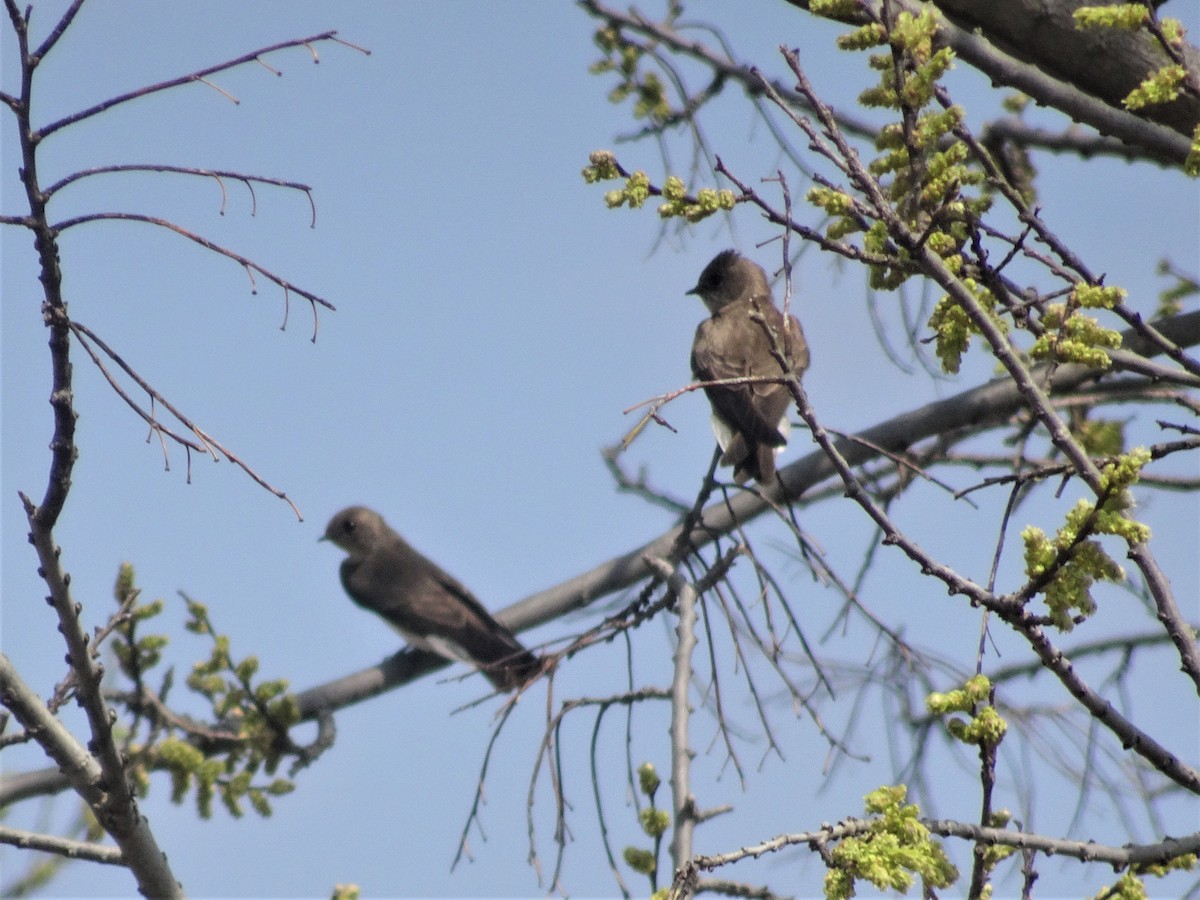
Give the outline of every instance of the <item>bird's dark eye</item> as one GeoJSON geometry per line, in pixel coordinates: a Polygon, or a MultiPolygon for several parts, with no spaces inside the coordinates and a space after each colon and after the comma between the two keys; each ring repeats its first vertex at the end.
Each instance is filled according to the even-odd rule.
{"type": "Polygon", "coordinates": [[[342,524],[342,530],[347,533],[351,533],[355,530],[356,524],[353,520],[347,518],[342,524]]]}

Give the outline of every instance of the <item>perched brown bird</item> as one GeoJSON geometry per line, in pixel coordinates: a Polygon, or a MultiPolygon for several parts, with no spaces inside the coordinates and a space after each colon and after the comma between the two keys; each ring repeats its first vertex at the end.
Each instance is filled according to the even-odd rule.
{"type": "Polygon", "coordinates": [[[510,630],[495,620],[467,588],[413,548],[374,511],[356,505],[338,512],[329,522],[322,540],[329,540],[350,554],[340,565],[341,583],[353,602],[379,615],[397,630],[410,645],[480,669],[498,690],[509,691],[536,675],[540,665],[536,657],[520,644],[510,630]]]}
{"type": "MultiPolygon", "coordinates": [[[[779,377],[785,374],[772,352],[772,342],[762,324],[751,317],[757,313],[775,335],[794,374],[799,377],[809,365],[809,349],[798,319],[784,316],[774,304],[766,274],[760,266],[730,249],[717,255],[704,269],[696,286],[686,293],[700,296],[712,315],[698,325],[692,349],[691,368],[696,379],[703,382],[752,376],[779,377]]],[[[762,383],[705,387],[712,409],[712,425],[722,452],[721,465],[733,465],[735,482],[742,485],[752,478],[764,485],[776,477],[775,456],[785,445],[790,427],[786,415],[792,399],[786,384],[762,383]]]]}

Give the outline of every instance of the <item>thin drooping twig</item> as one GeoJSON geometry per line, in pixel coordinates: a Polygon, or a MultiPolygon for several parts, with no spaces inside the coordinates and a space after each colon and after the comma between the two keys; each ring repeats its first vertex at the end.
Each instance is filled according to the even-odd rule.
{"type": "Polygon", "coordinates": [[[612,706],[624,706],[628,708],[648,700],[669,700],[669,693],[659,688],[647,687],[605,697],[582,697],[570,699],[562,702],[556,713],[547,708],[547,720],[531,777],[527,805],[527,822],[530,844],[530,860],[537,858],[534,823],[532,818],[534,793],[540,776],[540,771],[544,761],[549,761],[548,766],[557,804],[556,841],[559,848],[551,881],[556,886],[563,862],[563,850],[566,842],[564,830],[566,826],[561,786],[559,780],[561,773],[559,760],[551,758],[561,745],[561,730],[569,714],[581,708],[597,707],[599,717],[612,706]]]}
{"type": "Polygon", "coordinates": [[[493,730],[485,751],[476,785],[475,797],[459,840],[458,849],[451,865],[452,872],[465,853],[470,856],[468,846],[469,834],[472,824],[481,828],[479,817],[479,809],[484,800],[484,787],[492,753],[495,747],[504,724],[515,707],[513,704],[505,704],[498,721],[493,730]]]}
{"type": "MultiPolygon", "coordinates": [[[[57,235],[73,227],[93,221],[132,221],[155,225],[178,234],[215,253],[236,261],[250,274],[252,293],[257,293],[252,272],[258,272],[288,293],[294,293],[303,297],[313,305],[315,319],[315,306],[320,305],[332,311],[337,308],[329,301],[282,278],[251,259],[219,245],[166,219],[135,213],[101,212],[81,215],[53,224],[52,228],[57,235]]],[[[316,329],[314,324],[313,340],[316,341],[316,329]]]]}
{"type": "MultiPolygon", "coordinates": [[[[599,757],[598,748],[602,722],[610,705],[602,705],[597,711],[593,725],[589,747],[589,764],[593,795],[601,841],[611,873],[623,897],[628,898],[632,896],[625,883],[614,856],[604,809],[598,766],[599,757]]],[[[634,703],[625,704],[627,716],[627,728],[626,757],[627,777],[632,794],[636,799],[639,793],[633,785],[633,767],[628,755],[631,735],[629,731],[629,719],[632,715],[634,703]]]]}
{"type": "Polygon", "coordinates": [[[72,320],[69,326],[117,392],[148,424],[155,433],[164,433],[187,448],[210,454],[216,460],[218,453],[243,471],[259,485],[288,504],[300,522],[303,518],[294,502],[280,489],[274,487],[235,454],[200,428],[143,379],[111,348],[88,327],[77,321],[72,320]],[[197,437],[199,443],[193,442],[163,426],[152,413],[141,408],[119,385],[103,365],[100,359],[88,345],[87,341],[94,343],[151,397],[152,401],[163,406],[197,437]]]}
{"type": "Polygon", "coordinates": [[[96,167],[75,172],[63,178],[45,190],[45,196],[50,197],[74,182],[103,174],[134,172],[171,173],[210,178],[218,183],[221,193],[220,215],[224,215],[226,203],[225,179],[240,181],[246,186],[251,198],[251,217],[257,214],[257,198],[253,185],[257,183],[299,191],[304,193],[309,203],[311,212],[310,227],[316,228],[316,208],[311,186],[298,182],[225,170],[218,170],[163,164],[120,164],[96,167]]]}
{"type": "MultiPolygon", "coordinates": [[[[81,323],[72,320],[71,327],[79,339],[80,344],[89,355],[114,390],[150,427],[152,433],[164,434],[186,448],[218,458],[213,448],[206,443],[199,443],[176,432],[160,422],[152,411],[146,410],[131,397],[108,369],[92,345],[93,342],[150,396],[152,405],[160,402],[170,411],[170,406],[160,394],[147,383],[99,338],[81,323]]],[[[169,471],[169,459],[167,465],[169,471]]]]}

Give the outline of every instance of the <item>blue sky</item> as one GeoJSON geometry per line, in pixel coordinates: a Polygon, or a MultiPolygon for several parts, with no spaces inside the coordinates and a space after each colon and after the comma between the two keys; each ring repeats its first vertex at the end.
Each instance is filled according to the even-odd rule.
{"type": "MultiPolygon", "coordinates": [[[[625,108],[607,103],[608,80],[588,74],[595,23],[571,4],[293,4],[88,4],[38,76],[38,122],[277,41],[334,29],[372,55],[331,44],[270,56],[281,78],[253,64],[214,78],[238,103],[199,83],[124,106],[47,140],[40,161],[46,184],[77,168],[127,161],[226,168],[313,185],[317,227],[302,194],[259,186],[254,216],[245,190],[230,182],[224,211],[214,182],[171,175],[105,175],[79,183],[54,201],[55,220],[99,209],[169,217],[333,302],[313,343],[308,305],[294,299],[285,331],[281,292],[260,278],[254,295],[240,267],[143,223],[99,223],[67,232],[61,253],[71,314],[98,333],[180,409],[298,503],[303,522],[231,464],[192,459],[172,447],[166,472],[161,451],[76,345],[74,357],[81,457],[57,536],[89,625],[104,620],[118,562],[132,560],[145,595],[168,600],[163,618],[180,676],[207,648],[182,630],[181,590],[206,603],[238,655],[257,653],[263,673],[302,689],[374,664],[398,648],[394,633],[347,601],[337,583],[338,550],[316,542],[330,514],[364,502],[497,609],[635,547],[673,524],[667,513],[616,491],[599,455],[634,423],[622,409],[688,383],[688,349],[702,307],[684,294],[714,252],[733,245],[773,270],[780,264],[772,230],[751,211],[662,235],[654,211],[609,211],[579,173],[592,149],[614,147],[625,166],[665,174],[655,145],[614,143],[635,128],[625,108]]],[[[495,753],[474,861],[449,872],[497,702],[450,714],[485,688],[458,668],[339,713],[337,743],[266,822],[224,814],[197,825],[193,808],[169,805],[165,781],[145,809],[185,888],[194,896],[325,896],[336,882],[358,882],[368,896],[518,896],[542,893],[529,853],[525,800],[547,708],[543,691],[524,697],[495,753]]],[[[46,484],[49,368],[30,238],[7,228],[3,243],[2,647],[36,689],[47,694],[64,669],[15,492],[40,497],[46,484]]],[[[1042,156],[1042,204],[1054,229],[1149,312],[1165,283],[1153,270],[1163,255],[1196,272],[1198,195],[1173,173],[1101,159],[1083,168],[1042,156]]],[[[702,805],[734,803],[738,810],[700,830],[698,850],[720,851],[860,812],[862,795],[891,779],[889,752],[865,721],[858,732],[874,760],[824,773],[825,745],[807,720],[777,711],[783,761],[747,741],[748,789],[743,793],[702,713],[694,724],[702,805]]],[[[972,358],[956,381],[900,372],[885,359],[865,310],[863,274],[809,249],[799,261],[796,305],[814,352],[805,386],[832,427],[854,430],[986,380],[991,364],[972,358]]],[[[787,78],[775,47],[796,44],[816,86],[833,101],[847,104],[870,78],[831,50],[835,32],[777,3],[760,2],[734,23],[721,3],[688,4],[695,20],[720,20],[737,52],[787,78]]],[[[935,595],[899,560],[867,583],[868,596],[915,640],[968,662],[950,647],[978,629],[978,614],[935,595]]],[[[693,497],[712,451],[706,404],[691,394],[665,411],[676,431],[650,429],[625,458],[678,497],[693,497]]],[[[595,829],[586,761],[592,720],[581,717],[563,732],[573,835],[561,884],[575,896],[615,892],[595,829]]],[[[906,524],[957,565],[987,569],[1000,497],[982,498],[974,536],[943,527],[953,502],[933,493],[907,509],[906,524]]],[[[734,89],[714,105],[708,140],[752,182],[784,164],[734,89]]],[[[1145,508],[1190,619],[1197,618],[1197,509],[1162,497],[1145,508]]],[[[856,508],[827,501],[805,527],[847,575],[859,564],[867,533],[856,508]]],[[[554,701],[623,689],[623,649],[609,646],[583,656],[559,679],[554,701]]],[[[603,746],[609,822],[616,847],[640,840],[623,789],[621,724],[613,714],[603,746]]],[[[75,864],[51,888],[54,895],[124,896],[133,889],[127,872],[75,864]]],[[[820,866],[797,852],[769,859],[753,872],[786,893],[819,891],[820,866]]],[[[638,677],[665,684],[671,648],[662,622],[634,636],[638,677]]],[[[821,630],[841,603],[793,561],[780,564],[821,630]]],[[[664,709],[639,711],[633,756],[668,766],[664,709]]],[[[543,882],[553,868],[552,814],[545,779],[537,787],[535,831],[543,882]]],[[[10,117],[4,118],[1,202],[6,215],[22,211],[10,117]]],[[[830,660],[862,662],[873,650],[861,628],[822,648],[830,660]]],[[[527,635],[532,644],[580,631],[601,614],[594,609],[527,635]]],[[[1078,890],[1078,866],[1046,861],[1043,884],[1078,890]]],[[[983,80],[959,72],[952,83],[979,122],[971,99],[987,97],[983,80]]],[[[1170,715],[1171,696],[1153,693],[1138,706],[1151,722],[1170,715]]],[[[42,764],[34,751],[5,751],[5,772],[42,764]]],[[[879,297],[892,343],[902,344],[893,297],[879,297]]],[[[1174,723],[1177,752],[1195,750],[1195,723],[1174,723]]],[[[766,548],[788,544],[776,522],[751,531],[766,548]]],[[[35,33],[44,34],[61,4],[35,3],[35,33]]],[[[13,91],[13,37],[4,29],[3,84],[13,91]]],[[[1047,530],[1061,513],[1050,503],[1029,512],[1047,530]]],[[[976,811],[971,799],[933,812],[970,819],[976,811]]],[[[70,796],[49,810],[52,823],[72,816],[70,796]]],[[[852,693],[828,712],[838,722],[851,716],[852,693]]],[[[1065,818],[1028,823],[1056,834],[1066,831],[1065,818]]],[[[684,172],[690,157],[672,144],[673,171],[684,172]]],[[[0,849],[6,877],[21,861],[0,849]]],[[[786,459],[810,450],[802,433],[786,459]]],[[[1118,589],[1106,601],[1136,605],[1118,589]]],[[[733,713],[752,729],[751,709],[733,713]]]]}

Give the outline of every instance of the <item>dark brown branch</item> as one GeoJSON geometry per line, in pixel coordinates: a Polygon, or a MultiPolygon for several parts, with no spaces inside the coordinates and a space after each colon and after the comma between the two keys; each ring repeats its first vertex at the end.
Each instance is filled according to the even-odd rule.
{"type": "MultiPolygon", "coordinates": [[[[952,49],[957,56],[989,77],[995,83],[1015,88],[1035,99],[1041,105],[1050,106],[1075,119],[1142,151],[1151,158],[1181,166],[1188,156],[1191,141],[1187,134],[1196,122],[1194,113],[1176,119],[1175,124],[1192,123],[1186,129],[1159,124],[1129,112],[1049,72],[1065,57],[1064,48],[1075,48],[1082,43],[1072,24],[1065,37],[1048,38],[1048,32],[1038,33],[1048,7],[1022,3],[980,4],[965,0],[938,0],[937,5],[947,11],[948,17],[939,18],[939,40],[952,49]],[[994,24],[999,17],[1019,22],[1030,31],[1015,40],[994,24]],[[1036,42],[1049,41],[1034,60],[1018,58],[1023,48],[1029,48],[1036,42]],[[990,17],[988,22],[977,21],[983,13],[990,17]]],[[[1118,59],[1114,53],[1076,50],[1081,72],[1085,69],[1093,76],[1100,68],[1093,63],[1097,57],[1118,59]]],[[[856,18],[856,24],[883,20],[881,0],[861,0],[865,11],[856,18]]],[[[923,7],[911,0],[889,0],[894,9],[919,15],[923,7]]],[[[807,7],[807,0],[787,0],[794,6],[807,7]]],[[[1145,66],[1134,83],[1152,70],[1145,66]]]]}
{"type": "Polygon", "coordinates": [[[1059,153],[1070,153],[1084,160],[1098,156],[1117,157],[1130,162],[1145,159],[1165,165],[1177,166],[1176,159],[1149,152],[1118,139],[1083,131],[1074,126],[1063,131],[1054,131],[1029,125],[1019,119],[1008,117],[987,123],[981,130],[980,139],[982,144],[989,147],[1007,144],[1059,153]]]}
{"type": "Polygon", "coordinates": [[[1000,83],[1022,87],[1009,80],[1009,72],[1025,74],[1034,90],[1023,90],[1041,103],[1047,102],[1041,88],[1049,81],[1076,92],[1103,109],[1083,108],[1077,117],[1069,108],[1062,110],[1105,131],[1104,126],[1120,117],[1166,129],[1188,141],[1200,115],[1200,99],[1185,94],[1170,103],[1154,104],[1134,113],[1122,109],[1121,100],[1143,80],[1172,59],[1195,70],[1200,69],[1200,52],[1192,45],[1168,54],[1150,30],[1127,31],[1117,28],[1078,28],[1071,13],[1081,4],[1074,2],[1034,3],[1016,0],[1000,4],[980,4],[970,0],[935,0],[950,23],[946,29],[948,40],[960,55],[1000,83]],[[975,48],[962,40],[964,34],[974,37],[986,46],[975,56],[975,48]],[[1040,74],[1039,79],[1016,68],[1013,63],[1040,74]]]}

